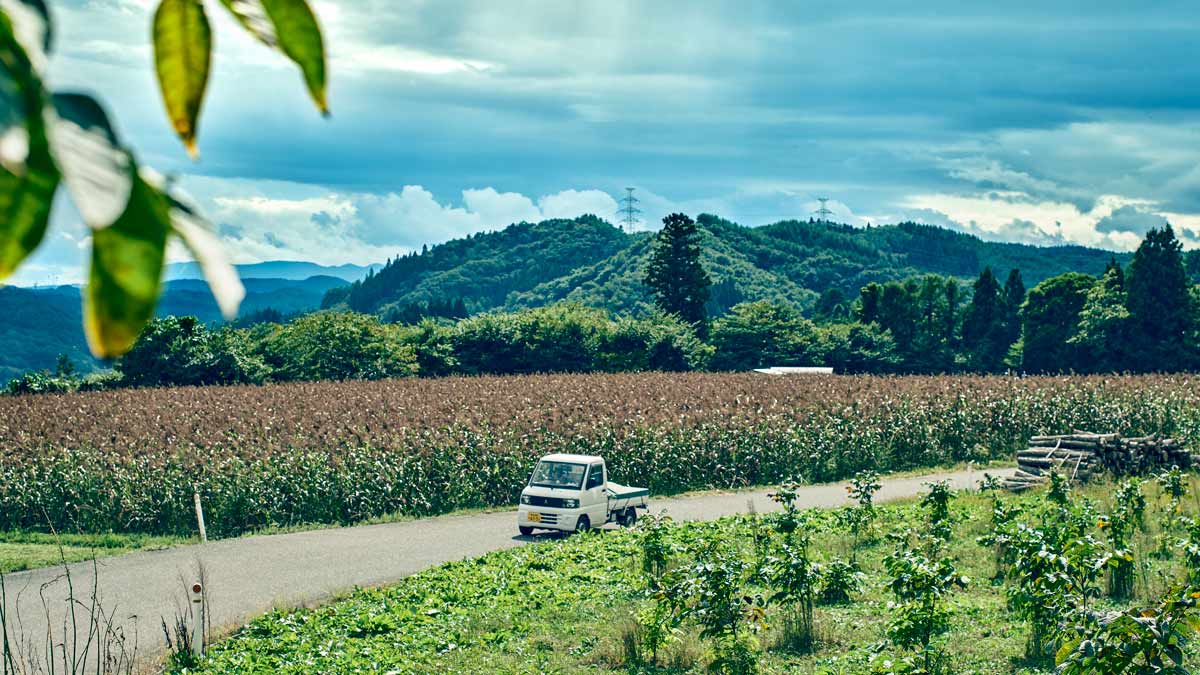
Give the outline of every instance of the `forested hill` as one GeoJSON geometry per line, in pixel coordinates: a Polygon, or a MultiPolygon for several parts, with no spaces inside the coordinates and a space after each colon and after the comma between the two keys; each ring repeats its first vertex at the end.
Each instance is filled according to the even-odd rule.
{"type": "Polygon", "coordinates": [[[479,233],[389,261],[383,269],[350,286],[327,295],[325,307],[342,303],[359,312],[383,312],[393,306],[409,303],[462,299],[470,312],[502,307],[508,296],[570,274],[575,270],[612,257],[631,245],[636,239],[593,216],[583,216],[573,220],[550,220],[539,223],[518,223],[497,232],[479,233]]]}
{"type": "MultiPolygon", "coordinates": [[[[48,288],[0,287],[0,316],[6,318],[0,324],[0,384],[27,371],[54,368],[58,354],[66,354],[82,373],[92,372],[100,365],[90,356],[82,328],[82,304],[79,288],[73,285],[48,288]]],[[[315,310],[326,292],[345,283],[345,279],[329,276],[316,276],[301,280],[247,277],[242,278],[246,288],[246,296],[241,306],[241,316],[248,319],[266,311],[276,321],[283,316],[315,310]]],[[[179,279],[166,282],[157,307],[157,315],[197,316],[204,323],[217,323],[222,321],[218,307],[206,283],[202,280],[179,279]]]]}
{"type": "MultiPolygon", "coordinates": [[[[824,290],[835,288],[852,297],[867,283],[902,279],[930,272],[972,279],[987,265],[1001,274],[1018,267],[1029,285],[1071,270],[1099,275],[1113,256],[1123,263],[1129,256],[1077,246],[1045,247],[991,242],[940,227],[913,223],[863,228],[824,222],[785,221],[761,227],[745,227],[708,214],[697,218],[705,237],[703,261],[714,282],[710,313],[718,314],[741,301],[765,299],[784,300],[808,308],[824,290]]],[[[467,312],[536,307],[566,299],[622,312],[634,310],[649,300],[642,280],[654,236],[648,232],[628,234],[590,214],[576,219],[514,224],[498,232],[476,234],[391,260],[383,269],[362,281],[330,292],[323,304],[394,317],[413,313],[413,307],[458,307],[467,312]]]]}

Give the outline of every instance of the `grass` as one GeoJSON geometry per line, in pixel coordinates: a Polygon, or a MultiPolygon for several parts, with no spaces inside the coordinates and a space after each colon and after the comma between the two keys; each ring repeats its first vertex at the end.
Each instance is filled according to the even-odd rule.
{"type": "Polygon", "coordinates": [[[179,537],[153,536],[133,534],[69,534],[55,535],[45,533],[10,531],[0,533],[0,574],[56,565],[62,562],[74,562],[144,550],[156,550],[191,542],[192,540],[179,537]]]}
{"type": "MultiPolygon", "coordinates": [[[[541,543],[435,568],[387,588],[361,590],[326,607],[265,615],[217,645],[189,673],[332,673],[383,672],[399,675],[442,673],[466,675],[698,674],[705,672],[710,655],[695,626],[685,623],[679,636],[653,668],[626,663],[624,645],[635,625],[633,617],[646,600],[646,584],[641,571],[639,533],[631,531],[609,531],[541,543]]],[[[1003,583],[991,580],[996,570],[992,552],[974,541],[989,529],[990,499],[979,495],[959,495],[952,504],[957,525],[948,547],[961,572],[972,579],[967,588],[950,596],[951,631],[940,640],[948,652],[954,674],[1050,673],[1053,667],[1026,661],[1024,654],[1028,626],[1007,610],[1003,583]]],[[[768,610],[768,629],[756,637],[762,651],[762,674],[823,673],[834,675],[871,672],[889,652],[888,648],[872,663],[889,617],[883,557],[893,549],[882,535],[856,552],[867,582],[850,605],[816,609],[817,649],[798,655],[781,647],[778,609],[768,610]]],[[[1118,605],[1101,598],[1098,608],[1119,608],[1151,602],[1184,573],[1180,553],[1164,560],[1150,555],[1163,533],[1158,524],[1162,501],[1156,487],[1147,483],[1147,530],[1136,536],[1135,548],[1141,568],[1132,601],[1118,605]]],[[[711,522],[678,524],[668,537],[676,551],[673,564],[686,564],[698,542],[715,539],[735,543],[745,557],[752,556],[753,515],[711,522]]],[[[850,537],[832,510],[816,514],[814,549],[824,561],[850,557],[850,537]]],[[[913,501],[880,506],[879,534],[923,523],[924,511],[913,501]]],[[[1111,498],[1112,486],[1099,484],[1080,491],[1103,512],[1111,498]]],[[[1041,492],[1012,498],[1033,505],[1045,500],[1041,492]]],[[[1200,512],[1200,502],[1190,496],[1184,503],[1187,513],[1200,512]]]]}

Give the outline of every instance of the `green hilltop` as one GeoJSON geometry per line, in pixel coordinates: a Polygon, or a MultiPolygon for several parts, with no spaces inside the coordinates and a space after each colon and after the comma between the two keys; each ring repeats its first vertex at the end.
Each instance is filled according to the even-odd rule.
{"type": "MultiPolygon", "coordinates": [[[[697,219],[704,237],[703,263],[714,282],[710,313],[719,314],[742,301],[782,300],[807,310],[825,290],[835,289],[852,298],[867,283],[898,280],[929,273],[973,279],[988,265],[1001,274],[1018,267],[1029,285],[1069,271],[1101,274],[1110,259],[1126,262],[1129,255],[1079,246],[1046,247],[985,241],[975,236],[931,225],[911,223],[861,228],[821,221],[788,220],[760,227],[747,227],[704,213],[697,219]]],[[[642,280],[652,247],[653,233],[627,233],[592,214],[577,218],[515,224],[498,231],[471,235],[390,260],[382,269],[359,282],[330,291],[322,304],[385,316],[406,306],[457,303],[468,312],[526,309],[566,300],[621,313],[637,312],[651,302],[642,280]]]]}

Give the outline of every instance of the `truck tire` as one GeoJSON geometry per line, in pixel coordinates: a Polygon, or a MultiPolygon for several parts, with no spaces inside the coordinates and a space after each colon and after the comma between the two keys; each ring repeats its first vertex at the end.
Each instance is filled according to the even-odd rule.
{"type": "Polygon", "coordinates": [[[528,536],[532,535],[534,531],[534,527],[520,526],[518,528],[521,535],[524,536],[528,536]]]}
{"type": "Polygon", "coordinates": [[[637,512],[635,507],[628,507],[622,514],[619,520],[620,525],[627,528],[631,528],[636,525],[638,517],[637,512]]]}
{"type": "Polygon", "coordinates": [[[588,532],[591,528],[590,519],[586,516],[580,516],[576,523],[575,532],[581,534],[588,532]]]}

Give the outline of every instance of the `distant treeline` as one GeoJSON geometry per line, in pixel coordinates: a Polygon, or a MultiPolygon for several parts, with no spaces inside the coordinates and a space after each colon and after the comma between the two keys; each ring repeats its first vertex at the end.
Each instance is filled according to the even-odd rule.
{"type": "Polygon", "coordinates": [[[1101,277],[1072,272],[1047,279],[1027,291],[1019,270],[1008,270],[1001,280],[989,267],[970,285],[952,277],[934,275],[864,286],[856,299],[828,291],[807,317],[791,304],[763,301],[739,304],[717,319],[693,325],[661,311],[638,317],[615,316],[605,310],[567,303],[513,313],[488,313],[466,318],[446,318],[462,311],[460,302],[434,304],[439,318],[428,318],[429,306],[411,308],[412,322],[388,323],[365,313],[324,311],[277,323],[262,315],[250,326],[211,328],[189,316],[156,319],[111,374],[79,378],[65,357],[54,372],[29,373],[8,384],[10,394],[114,387],[230,384],[275,381],[373,379],[396,377],[557,372],[744,370],[765,366],[824,365],[844,373],[1173,372],[1200,369],[1200,287],[1191,286],[1181,247],[1169,226],[1150,231],[1127,267],[1113,262],[1101,277]]]}

